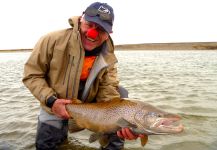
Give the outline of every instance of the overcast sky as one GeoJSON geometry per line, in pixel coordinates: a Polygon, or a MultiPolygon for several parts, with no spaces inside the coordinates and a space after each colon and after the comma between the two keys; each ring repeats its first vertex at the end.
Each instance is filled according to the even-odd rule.
{"type": "MultiPolygon", "coordinates": [[[[217,41],[217,0],[102,0],[99,2],[106,2],[114,8],[115,18],[113,29],[114,33],[111,35],[115,44],[147,43],[176,42],[212,42],[217,41]]],[[[70,27],[68,23],[68,18],[75,15],[81,15],[83,11],[90,4],[96,1],[90,0],[0,0],[0,49],[10,49],[33,48],[35,44],[41,36],[52,31],[70,27]]]]}

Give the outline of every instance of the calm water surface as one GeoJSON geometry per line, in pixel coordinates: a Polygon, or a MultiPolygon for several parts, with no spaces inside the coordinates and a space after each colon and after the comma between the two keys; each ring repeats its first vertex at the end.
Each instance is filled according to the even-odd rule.
{"type": "MultiPolygon", "coordinates": [[[[118,63],[120,83],[129,90],[130,98],[140,99],[170,112],[179,114],[183,117],[182,121],[185,127],[185,132],[175,135],[155,135],[149,137],[149,141],[145,148],[141,148],[139,140],[135,141],[127,141],[125,145],[126,149],[139,150],[145,149],[150,150],[217,150],[217,51],[117,51],[116,53],[119,60],[119,65],[118,63]]],[[[39,109],[39,104],[21,82],[24,64],[30,54],[27,52],[25,53],[0,53],[0,132],[0,149],[11,150],[29,150],[34,149],[34,143],[36,131],[37,116],[39,109]]],[[[71,149],[75,150],[88,149],[97,149],[98,143],[90,144],[88,142],[89,131],[84,131],[74,134],[70,134],[67,142],[62,145],[60,149],[71,149]]]]}

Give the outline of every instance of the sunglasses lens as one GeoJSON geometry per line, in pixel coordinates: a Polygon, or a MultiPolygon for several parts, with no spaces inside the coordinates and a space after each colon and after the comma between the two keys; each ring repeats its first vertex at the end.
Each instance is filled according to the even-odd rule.
{"type": "Polygon", "coordinates": [[[87,16],[93,16],[91,17],[96,16],[97,16],[98,12],[98,10],[94,9],[87,9],[85,12],[85,14],[89,15],[87,16]]]}
{"type": "Polygon", "coordinates": [[[111,18],[110,14],[101,12],[96,9],[92,8],[89,8],[85,10],[85,14],[92,17],[97,16],[99,16],[101,20],[108,21],[108,22],[112,22],[111,19],[111,18]]]}

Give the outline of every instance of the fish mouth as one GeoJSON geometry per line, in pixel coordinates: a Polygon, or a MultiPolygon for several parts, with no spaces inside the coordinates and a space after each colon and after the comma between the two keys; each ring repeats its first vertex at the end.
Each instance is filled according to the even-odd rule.
{"type": "Polygon", "coordinates": [[[182,132],[184,130],[184,126],[180,123],[180,118],[159,118],[161,119],[157,119],[157,121],[150,127],[153,128],[158,132],[161,134],[169,134],[182,132]]]}

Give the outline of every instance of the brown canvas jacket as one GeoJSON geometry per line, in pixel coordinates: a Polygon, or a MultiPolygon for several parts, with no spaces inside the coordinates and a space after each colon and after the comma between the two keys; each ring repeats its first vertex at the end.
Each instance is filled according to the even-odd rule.
{"type": "MultiPolygon", "coordinates": [[[[30,91],[41,103],[42,107],[49,112],[51,112],[49,108],[45,106],[45,103],[48,98],[53,95],[57,96],[58,98],[69,99],[77,98],[81,72],[85,53],[81,43],[80,35],[79,30],[79,17],[74,17],[69,19],[69,23],[73,27],[66,29],[50,33],[44,36],[38,41],[24,67],[24,75],[22,80],[25,85],[30,91]]],[[[117,78],[117,69],[115,65],[117,61],[117,59],[114,54],[114,45],[110,37],[105,43],[102,50],[100,54],[95,61],[89,76],[86,82],[85,88],[82,97],[82,101],[86,102],[90,102],[95,99],[98,101],[106,101],[116,97],[121,97],[117,91],[118,84],[119,82],[117,78]]]]}

